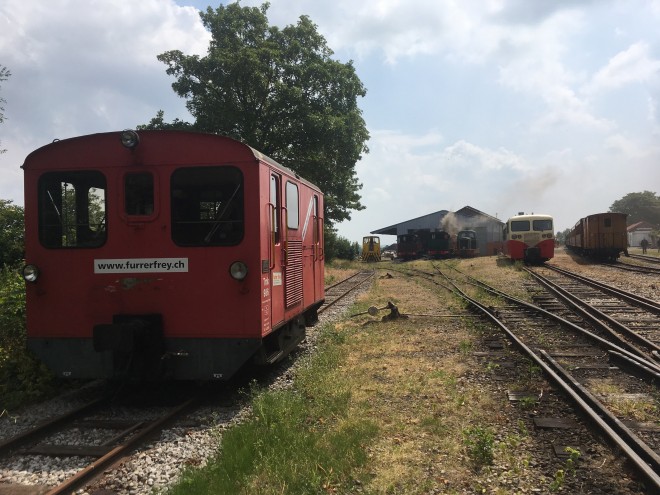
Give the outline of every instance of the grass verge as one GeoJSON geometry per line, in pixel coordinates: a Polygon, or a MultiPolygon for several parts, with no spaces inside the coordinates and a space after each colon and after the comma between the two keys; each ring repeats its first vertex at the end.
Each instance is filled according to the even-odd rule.
{"type": "Polygon", "coordinates": [[[187,472],[178,486],[170,491],[174,494],[310,494],[349,490],[356,484],[364,483],[362,468],[367,460],[365,446],[376,435],[376,425],[368,418],[349,414],[351,398],[351,392],[345,381],[337,379],[346,355],[343,337],[327,327],[322,329],[317,352],[305,359],[298,370],[292,387],[274,390],[251,389],[252,414],[251,418],[223,434],[218,458],[201,470],[187,472]]]}

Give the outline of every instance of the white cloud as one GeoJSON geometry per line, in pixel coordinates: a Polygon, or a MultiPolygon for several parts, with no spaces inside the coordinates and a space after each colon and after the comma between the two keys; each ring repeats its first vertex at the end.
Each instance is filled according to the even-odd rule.
{"type": "Polygon", "coordinates": [[[187,113],[182,101],[173,92],[170,86],[173,80],[165,74],[165,65],[157,61],[156,56],[166,50],[179,49],[187,53],[205,53],[210,35],[202,26],[197,10],[191,7],[180,7],[170,0],[146,0],[130,3],[107,0],[92,2],[81,0],[55,0],[47,2],[19,0],[5,0],[0,7],[0,63],[10,69],[12,76],[2,85],[6,120],[0,129],[3,148],[9,150],[0,157],[0,193],[9,190],[12,196],[17,195],[16,170],[30,151],[55,139],[94,132],[125,128],[148,122],[160,108],[167,108],[166,118],[185,117],[187,113]]]}
{"type": "Polygon", "coordinates": [[[599,70],[593,77],[588,89],[593,92],[611,90],[633,83],[655,83],[660,82],[660,60],[654,59],[650,56],[650,46],[645,42],[637,42],[611,58],[606,66],[599,70]]]}

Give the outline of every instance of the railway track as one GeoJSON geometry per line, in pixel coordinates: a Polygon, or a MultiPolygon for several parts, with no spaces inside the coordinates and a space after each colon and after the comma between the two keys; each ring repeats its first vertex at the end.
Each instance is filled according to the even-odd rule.
{"type": "Polygon", "coordinates": [[[533,270],[525,269],[554,296],[579,314],[602,332],[621,339],[622,345],[632,348],[641,355],[655,359],[660,355],[660,303],[556,267],[547,266],[533,270]]]}
{"type": "MultiPolygon", "coordinates": [[[[593,323],[567,310],[565,303],[543,289],[532,287],[537,305],[520,300],[464,274],[462,280],[452,279],[443,274],[452,284],[453,290],[489,319],[507,336],[509,344],[527,356],[586,416],[590,425],[597,428],[615,448],[624,453],[649,488],[649,493],[660,493],[660,431],[657,412],[648,414],[654,418],[649,421],[634,420],[621,403],[622,397],[648,406],[656,412],[655,401],[660,375],[660,369],[655,362],[640,356],[615,339],[611,340],[591,328],[593,323]],[[476,295],[484,290],[504,301],[495,305],[481,303],[476,295]],[[600,388],[605,381],[615,390],[608,393],[600,388]],[[621,363],[632,364],[633,370],[621,363]],[[640,383],[639,376],[646,380],[640,383]]],[[[499,350],[508,346],[495,338],[488,342],[488,346],[499,350]]],[[[565,418],[538,418],[557,425],[567,422],[565,418]]],[[[544,392],[537,396],[531,399],[540,402],[544,392]]],[[[547,391],[545,400],[550,400],[549,395],[554,395],[553,391],[547,391]]]]}
{"type": "MultiPolygon", "coordinates": [[[[609,263],[605,265],[616,269],[639,273],[646,274],[660,274],[660,267],[649,265],[641,265],[629,263],[619,260],[614,263],[609,263]]],[[[635,254],[630,256],[639,259],[635,254]]],[[[644,261],[647,262],[646,258],[644,261]]]]}
{"type": "MultiPolygon", "coordinates": [[[[188,398],[162,411],[145,416],[144,410],[140,409],[131,413],[118,415],[117,408],[107,396],[90,402],[42,422],[11,438],[6,439],[0,443],[0,457],[9,462],[15,458],[15,462],[28,464],[37,463],[46,464],[45,459],[56,460],[63,457],[74,457],[78,459],[77,468],[69,471],[57,486],[50,486],[47,491],[39,491],[49,495],[68,494],[90,483],[103,474],[104,470],[121,460],[133,450],[145,443],[167,426],[188,411],[199,402],[199,397],[188,398]]],[[[4,493],[12,493],[12,485],[1,485],[4,493]]]]}
{"type": "Polygon", "coordinates": [[[660,264],[660,257],[644,255],[633,254],[629,254],[629,258],[638,260],[646,262],[653,264],[660,264]]]}
{"type": "Polygon", "coordinates": [[[332,307],[353,291],[356,290],[373,279],[375,272],[376,271],[371,270],[367,271],[361,271],[345,279],[325,288],[325,301],[319,309],[317,314],[320,314],[332,307]]]}

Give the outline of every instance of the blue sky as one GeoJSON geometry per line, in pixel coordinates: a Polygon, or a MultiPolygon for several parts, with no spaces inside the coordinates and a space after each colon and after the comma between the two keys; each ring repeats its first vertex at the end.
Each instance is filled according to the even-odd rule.
{"type": "MultiPolygon", "coordinates": [[[[341,62],[352,61],[368,92],[359,104],[371,135],[368,154],[356,165],[364,209],[338,227],[339,234],[353,241],[376,229],[442,209],[455,210],[467,205],[503,219],[520,211],[553,214],[557,231],[570,227],[582,216],[603,211],[627,193],[660,189],[660,0],[538,0],[270,0],[269,22],[283,27],[308,14],[341,62]]],[[[0,156],[0,198],[23,204],[21,163],[29,152],[57,138],[128,128],[148,121],[162,108],[167,119],[189,119],[184,103],[171,89],[172,80],[155,56],[169,49],[205,55],[209,39],[196,10],[220,4],[207,1],[141,0],[135,3],[116,0],[3,0],[0,9],[0,63],[10,69],[13,76],[2,84],[6,121],[0,125],[0,148],[9,150],[0,156]]],[[[261,5],[261,1],[242,0],[244,6],[261,5]]]]}

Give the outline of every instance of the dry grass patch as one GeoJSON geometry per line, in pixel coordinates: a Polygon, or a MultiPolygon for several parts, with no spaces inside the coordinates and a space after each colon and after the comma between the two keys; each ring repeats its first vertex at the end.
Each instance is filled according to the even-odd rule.
{"type": "MultiPolygon", "coordinates": [[[[465,376],[472,365],[470,352],[460,352],[473,338],[469,325],[459,318],[432,318],[412,317],[407,320],[380,322],[380,315],[375,318],[365,315],[344,322],[336,328],[346,334],[349,349],[346,363],[342,370],[352,392],[351,407],[354,415],[366,415],[377,423],[380,433],[374,443],[368,448],[370,461],[368,469],[372,477],[365,491],[369,493],[427,493],[433,489],[457,489],[475,475],[467,458],[463,431],[475,424],[492,424],[499,406],[477,386],[470,385],[465,376]]],[[[371,291],[360,298],[359,307],[377,306],[382,307],[390,300],[405,314],[444,314],[461,312],[461,304],[449,292],[430,283],[395,273],[394,278],[378,278],[371,291]]]]}
{"type": "Polygon", "coordinates": [[[362,265],[358,262],[354,261],[342,260],[337,259],[325,264],[325,275],[324,277],[326,286],[335,284],[360,271],[364,269],[364,265],[362,265]]]}
{"type": "Polygon", "coordinates": [[[658,421],[658,414],[660,410],[658,406],[657,398],[644,394],[628,394],[617,384],[610,378],[604,378],[600,379],[590,379],[589,384],[590,390],[597,395],[612,412],[636,421],[644,422],[653,421],[658,421]]]}
{"type": "Polygon", "coordinates": [[[506,293],[524,300],[530,301],[530,295],[523,287],[521,281],[528,279],[528,275],[522,271],[522,265],[519,263],[512,263],[505,258],[493,257],[483,257],[467,260],[462,260],[456,266],[458,270],[490,285],[506,293]]]}

